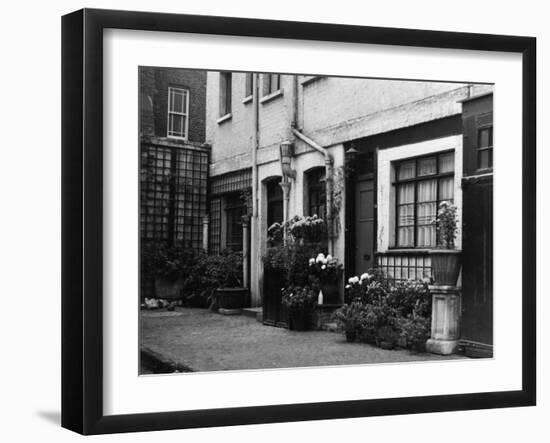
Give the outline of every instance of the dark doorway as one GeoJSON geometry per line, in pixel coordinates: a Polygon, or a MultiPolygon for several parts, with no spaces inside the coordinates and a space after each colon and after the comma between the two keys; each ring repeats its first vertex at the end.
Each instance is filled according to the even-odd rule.
{"type": "Polygon", "coordinates": [[[375,191],[373,179],[359,180],[356,185],[355,200],[355,209],[356,213],[355,222],[355,273],[359,275],[374,267],[374,247],[375,225],[374,202],[374,193],[375,191]]]}

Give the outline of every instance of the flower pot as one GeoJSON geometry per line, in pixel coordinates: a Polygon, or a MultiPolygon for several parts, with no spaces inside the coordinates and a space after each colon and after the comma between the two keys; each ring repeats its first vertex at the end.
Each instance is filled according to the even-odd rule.
{"type": "Polygon", "coordinates": [[[248,288],[220,288],[216,290],[216,297],[218,304],[218,308],[227,309],[239,309],[245,307],[247,301],[248,293],[248,288]]]}
{"type": "Polygon", "coordinates": [[[356,341],[357,335],[357,330],[355,329],[347,329],[345,332],[346,341],[348,342],[352,342],[356,341]]]}
{"type": "Polygon", "coordinates": [[[309,330],[309,325],[310,317],[308,313],[303,311],[291,311],[289,314],[289,329],[297,331],[304,331],[309,330]]]}
{"type": "Polygon", "coordinates": [[[435,285],[448,286],[456,286],[461,265],[461,253],[459,250],[449,249],[438,249],[430,251],[429,255],[431,259],[432,274],[435,285]]]}
{"type": "Polygon", "coordinates": [[[159,299],[170,300],[182,299],[183,282],[185,281],[181,277],[175,278],[161,277],[157,276],[154,280],[155,292],[155,297],[159,299]]]}

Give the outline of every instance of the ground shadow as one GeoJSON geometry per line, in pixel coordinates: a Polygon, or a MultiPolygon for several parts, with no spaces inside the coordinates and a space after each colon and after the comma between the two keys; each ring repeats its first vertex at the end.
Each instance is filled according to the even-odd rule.
{"type": "Polygon", "coordinates": [[[51,424],[60,425],[61,423],[61,412],[59,411],[37,411],[36,414],[37,415],[46,421],[50,422],[51,424]]]}

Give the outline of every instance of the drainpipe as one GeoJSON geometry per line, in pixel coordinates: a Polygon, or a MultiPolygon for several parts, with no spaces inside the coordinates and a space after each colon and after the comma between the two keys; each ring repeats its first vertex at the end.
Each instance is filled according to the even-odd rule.
{"type": "Polygon", "coordinates": [[[255,73],[253,75],[253,130],[252,163],[252,215],[256,220],[258,216],[258,174],[257,153],[259,146],[259,96],[258,92],[259,74],[255,73]]]}
{"type": "Polygon", "coordinates": [[[292,129],[293,134],[308,145],[324,155],[326,172],[326,194],[327,216],[327,228],[329,235],[328,253],[333,256],[334,250],[333,239],[334,241],[333,232],[332,207],[333,195],[333,184],[332,180],[333,174],[333,159],[326,148],[324,148],[295,128],[292,129]]]}
{"type": "MultiPolygon", "coordinates": [[[[260,268],[261,258],[261,238],[258,213],[259,199],[258,161],[257,156],[259,145],[259,73],[252,73],[253,99],[253,110],[252,159],[252,216],[249,222],[251,244],[249,249],[251,258],[251,264],[250,269],[254,268],[256,272],[261,274],[260,268]]],[[[259,286],[256,286],[251,280],[250,289],[252,306],[260,306],[261,302],[259,286]]]]}

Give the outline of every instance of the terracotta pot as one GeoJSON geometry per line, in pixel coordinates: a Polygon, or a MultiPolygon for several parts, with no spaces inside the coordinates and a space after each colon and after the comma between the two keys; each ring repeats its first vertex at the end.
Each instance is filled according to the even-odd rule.
{"type": "Polygon", "coordinates": [[[216,290],[216,297],[218,304],[218,308],[227,309],[239,309],[245,307],[247,301],[248,293],[248,288],[220,288],[216,290]]]}
{"type": "Polygon", "coordinates": [[[460,271],[461,263],[461,251],[452,249],[438,249],[430,251],[429,255],[431,259],[432,274],[434,280],[434,284],[444,286],[456,286],[456,285],[460,271]]]}

